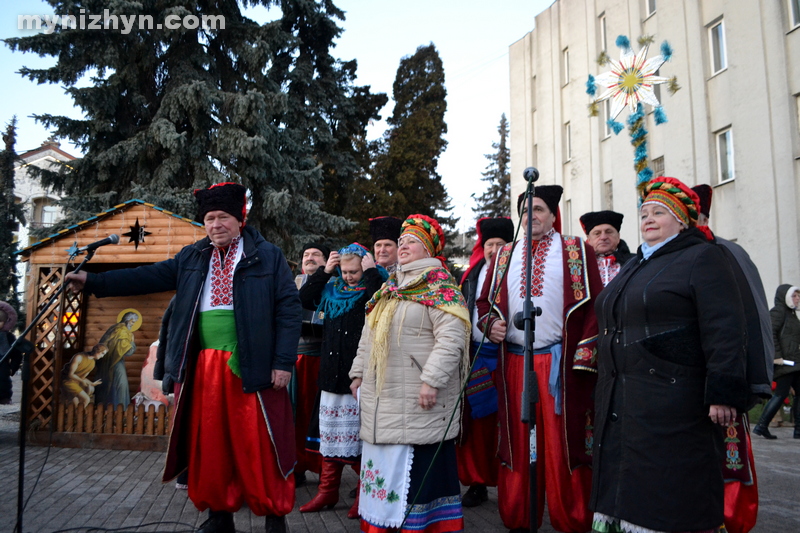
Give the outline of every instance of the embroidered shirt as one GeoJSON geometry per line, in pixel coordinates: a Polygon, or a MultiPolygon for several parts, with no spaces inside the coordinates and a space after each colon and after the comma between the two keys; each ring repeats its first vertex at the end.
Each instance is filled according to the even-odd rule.
{"type": "Polygon", "coordinates": [[[221,250],[215,246],[212,252],[210,264],[201,300],[200,311],[217,310],[233,310],[233,277],[236,266],[241,259],[243,254],[241,236],[233,239],[223,259],[221,250]]]}
{"type": "Polygon", "coordinates": [[[621,266],[617,261],[614,255],[608,254],[610,255],[602,256],[598,255],[597,260],[599,271],[604,287],[608,285],[621,270],[621,266]]]}
{"type": "MultiPolygon", "coordinates": [[[[534,349],[543,348],[561,342],[563,329],[564,285],[562,242],[561,235],[551,229],[538,243],[533,254],[531,289],[533,305],[542,308],[542,315],[536,318],[534,349]]],[[[506,340],[512,343],[522,345],[524,341],[524,331],[514,327],[513,318],[517,312],[522,312],[524,301],[524,265],[525,247],[528,241],[523,239],[514,248],[509,265],[506,282],[508,289],[508,319],[506,340]]]]}

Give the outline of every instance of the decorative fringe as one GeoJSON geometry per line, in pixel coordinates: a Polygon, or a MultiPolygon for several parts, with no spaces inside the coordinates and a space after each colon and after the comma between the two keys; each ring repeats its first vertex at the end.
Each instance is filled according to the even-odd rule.
{"type": "Polygon", "coordinates": [[[595,81],[595,77],[593,75],[589,74],[586,84],[586,93],[589,95],[594,97],[596,95],[597,89],[595,81]]]}
{"type": "Polygon", "coordinates": [[[681,87],[677,82],[677,76],[672,76],[667,83],[667,88],[670,94],[673,95],[679,90],[681,89],[681,87]]]}
{"type": "Polygon", "coordinates": [[[592,117],[597,117],[599,114],[599,105],[597,101],[593,101],[587,106],[589,110],[589,116],[592,117]]]}
{"type": "Polygon", "coordinates": [[[615,135],[617,135],[624,129],[624,125],[612,119],[606,120],[606,124],[611,128],[615,135]]]}
{"type": "Polygon", "coordinates": [[[611,59],[609,55],[608,55],[606,51],[602,51],[598,56],[596,60],[597,64],[602,67],[610,63],[611,59]]]}
{"type": "Polygon", "coordinates": [[[399,300],[392,298],[384,298],[379,300],[373,312],[368,315],[367,319],[372,330],[372,346],[369,363],[376,376],[376,394],[380,394],[385,381],[385,374],[387,365],[389,350],[389,336],[393,317],[399,304],[399,300]]]}
{"type": "Polygon", "coordinates": [[[662,56],[665,61],[670,61],[673,53],[673,50],[670,44],[666,40],[661,43],[660,50],[662,56]]]}
{"type": "Polygon", "coordinates": [[[639,37],[637,41],[641,48],[642,47],[649,46],[653,43],[655,39],[654,36],[650,35],[644,35],[639,37]]]}
{"type": "Polygon", "coordinates": [[[668,120],[662,106],[658,105],[655,109],[654,114],[655,124],[658,125],[668,122],[668,120]]]}
{"type": "Polygon", "coordinates": [[[630,41],[628,37],[624,35],[619,35],[616,40],[616,46],[622,49],[626,50],[630,50],[631,46],[630,41]]]}

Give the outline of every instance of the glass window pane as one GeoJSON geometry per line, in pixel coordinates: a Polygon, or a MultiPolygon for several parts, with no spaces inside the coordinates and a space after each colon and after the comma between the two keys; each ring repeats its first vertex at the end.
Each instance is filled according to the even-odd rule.
{"type": "Polygon", "coordinates": [[[724,39],[723,24],[720,22],[711,28],[712,63],[713,73],[718,72],[726,67],[725,44],[724,39]]]}
{"type": "Polygon", "coordinates": [[[800,25],[800,0],[789,0],[790,6],[790,12],[792,27],[800,25]]]}

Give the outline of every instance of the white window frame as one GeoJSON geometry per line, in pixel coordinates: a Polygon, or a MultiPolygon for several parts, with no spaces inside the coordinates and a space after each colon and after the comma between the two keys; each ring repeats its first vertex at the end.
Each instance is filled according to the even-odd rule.
{"type": "Polygon", "coordinates": [[[607,139],[611,136],[613,132],[611,128],[608,123],[610,118],[611,106],[611,99],[606,99],[603,103],[603,108],[602,112],[603,116],[603,139],[607,139]]]}
{"type": "Polygon", "coordinates": [[[788,0],[788,18],[790,26],[790,30],[795,28],[800,27],[800,0],[788,0]]]}
{"type": "Polygon", "coordinates": [[[731,127],[727,127],[715,133],[715,148],[717,160],[716,179],[717,185],[723,184],[735,180],[734,140],[731,127]],[[728,176],[723,176],[723,159],[728,176]],[[725,154],[723,154],[723,147],[721,143],[722,139],[725,139],[725,154]]]}
{"type": "Polygon", "coordinates": [[[564,139],[565,163],[571,161],[572,157],[572,151],[571,128],[571,124],[568,120],[564,125],[564,139]]]}
{"type": "Polygon", "coordinates": [[[568,85],[570,80],[569,63],[569,47],[563,49],[562,54],[562,70],[563,68],[562,86],[568,85]]]}
{"type": "Polygon", "coordinates": [[[657,0],[645,0],[645,6],[646,16],[649,17],[656,13],[657,7],[657,0]]]}
{"type": "Polygon", "coordinates": [[[608,51],[607,35],[607,21],[606,14],[604,13],[598,17],[598,23],[599,27],[598,30],[600,42],[600,46],[599,47],[601,51],[606,52],[608,51]]]}
{"type": "Polygon", "coordinates": [[[725,31],[724,20],[722,18],[708,27],[708,38],[711,74],[713,76],[727,69],[727,53],[725,39],[725,31]],[[717,65],[717,54],[719,57],[719,65],[717,65]]]}

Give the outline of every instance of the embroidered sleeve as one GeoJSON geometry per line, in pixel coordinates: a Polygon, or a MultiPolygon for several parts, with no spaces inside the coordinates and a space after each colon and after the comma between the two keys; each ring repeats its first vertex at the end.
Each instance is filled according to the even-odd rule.
{"type": "Polygon", "coordinates": [[[578,370],[583,370],[593,372],[597,372],[597,352],[596,348],[597,336],[591,337],[593,338],[583,340],[579,342],[573,358],[573,369],[578,370]]]}

